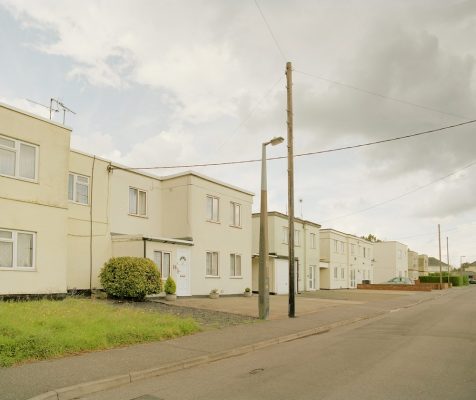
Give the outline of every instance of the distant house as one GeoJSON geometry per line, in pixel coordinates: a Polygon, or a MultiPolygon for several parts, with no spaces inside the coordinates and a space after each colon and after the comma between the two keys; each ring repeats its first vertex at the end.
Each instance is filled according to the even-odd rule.
{"type": "Polygon", "coordinates": [[[251,285],[251,217],[252,193],[191,171],[166,177],[160,177],[132,170],[107,160],[70,149],[69,145],[71,129],[6,105],[0,105],[0,294],[51,294],[99,287],[98,273],[103,264],[112,256],[129,256],[148,257],[155,262],[164,279],[170,275],[177,281],[177,294],[183,296],[208,294],[213,288],[224,294],[238,294],[251,285]]]}
{"type": "Polygon", "coordinates": [[[374,253],[374,283],[383,283],[395,277],[409,277],[408,268],[408,247],[404,244],[394,241],[375,242],[373,247],[374,253]]]}
{"type": "MultiPolygon", "coordinates": [[[[294,227],[295,273],[295,288],[296,292],[319,290],[319,246],[320,224],[299,218],[295,218],[294,227]]],[[[288,215],[273,211],[268,213],[269,258],[270,280],[270,292],[274,294],[289,294],[289,272],[288,239],[289,230],[288,225],[288,215]]],[[[252,291],[258,291],[259,281],[259,238],[260,214],[256,213],[252,215],[253,231],[253,251],[252,274],[253,278],[252,291]]]]}
{"type": "Polygon", "coordinates": [[[419,258],[418,253],[414,251],[410,250],[408,250],[408,277],[409,277],[414,280],[417,280],[419,276],[419,265],[418,267],[419,258]]]}
{"type": "Polygon", "coordinates": [[[332,289],[355,288],[363,281],[373,281],[373,269],[372,265],[373,253],[373,243],[362,238],[332,229],[321,229],[320,242],[321,255],[320,266],[320,281],[322,289],[332,289]]]}
{"type": "Polygon", "coordinates": [[[427,255],[425,254],[419,254],[418,257],[418,268],[419,276],[428,276],[428,267],[429,259],[427,255]]]}

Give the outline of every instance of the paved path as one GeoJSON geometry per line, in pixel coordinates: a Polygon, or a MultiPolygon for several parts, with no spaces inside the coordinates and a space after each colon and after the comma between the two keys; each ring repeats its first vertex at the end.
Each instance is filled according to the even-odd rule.
{"type": "Polygon", "coordinates": [[[194,335],[168,341],[151,343],[90,353],[47,361],[32,363],[6,369],[0,369],[0,400],[23,400],[42,393],[60,388],[156,367],[165,366],[195,357],[229,352],[236,348],[253,344],[320,327],[324,328],[349,323],[357,318],[370,318],[389,311],[441,296],[449,292],[419,292],[408,295],[393,295],[381,300],[362,302],[354,301],[345,305],[318,308],[315,312],[302,313],[298,318],[292,319],[288,318],[233,326],[222,329],[205,331],[194,335]]]}

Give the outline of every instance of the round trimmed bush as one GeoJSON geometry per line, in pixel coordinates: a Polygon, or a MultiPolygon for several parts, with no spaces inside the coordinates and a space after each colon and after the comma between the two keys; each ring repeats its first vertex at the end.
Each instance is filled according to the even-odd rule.
{"type": "Polygon", "coordinates": [[[166,281],[164,286],[164,290],[166,294],[175,294],[176,292],[176,284],[172,277],[170,276],[169,276],[166,281]]]}
{"type": "Polygon", "coordinates": [[[143,300],[147,294],[159,293],[161,290],[161,283],[160,274],[154,262],[147,258],[133,257],[114,257],[105,263],[99,275],[101,284],[108,295],[113,297],[139,300],[143,300]]]}

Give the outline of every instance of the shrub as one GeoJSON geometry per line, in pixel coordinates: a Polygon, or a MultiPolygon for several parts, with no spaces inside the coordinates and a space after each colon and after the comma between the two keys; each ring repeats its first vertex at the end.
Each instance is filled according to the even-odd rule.
{"type": "Polygon", "coordinates": [[[176,284],[172,277],[170,276],[169,276],[166,281],[164,286],[164,290],[166,294],[175,294],[176,292],[176,284]]]}
{"type": "MultiPolygon", "coordinates": [[[[468,280],[466,276],[462,277],[458,275],[459,276],[450,276],[450,283],[454,286],[461,286],[466,285],[468,284],[468,280]]],[[[420,276],[419,278],[421,283],[440,283],[440,279],[439,274],[438,275],[424,276],[420,276]]],[[[447,283],[448,281],[448,276],[443,276],[443,280],[442,278],[443,283],[447,283]]]]}
{"type": "Polygon", "coordinates": [[[117,257],[111,259],[105,263],[99,275],[101,284],[108,295],[113,297],[139,300],[143,300],[146,295],[161,292],[161,283],[160,274],[155,264],[150,260],[146,258],[132,257],[117,257]]]}

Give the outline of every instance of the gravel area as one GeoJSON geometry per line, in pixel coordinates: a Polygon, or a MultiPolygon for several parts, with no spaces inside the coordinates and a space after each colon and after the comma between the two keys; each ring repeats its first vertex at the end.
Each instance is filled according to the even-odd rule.
{"type": "Polygon", "coordinates": [[[188,317],[192,318],[198,322],[203,330],[214,329],[220,329],[226,327],[240,324],[258,322],[257,318],[249,316],[218,311],[181,306],[159,301],[133,302],[129,302],[111,301],[111,303],[117,306],[124,306],[135,307],[156,312],[167,313],[185,318],[188,317]]]}

